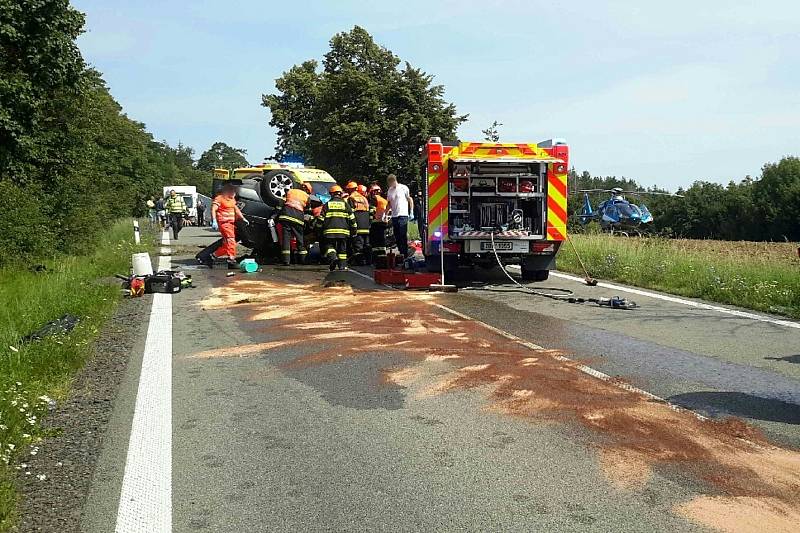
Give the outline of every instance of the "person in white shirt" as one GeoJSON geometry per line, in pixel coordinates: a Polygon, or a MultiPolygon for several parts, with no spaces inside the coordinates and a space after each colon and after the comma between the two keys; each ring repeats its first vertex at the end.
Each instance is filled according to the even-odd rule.
{"type": "Polygon", "coordinates": [[[409,219],[413,220],[414,206],[413,200],[408,187],[398,182],[396,175],[390,174],[387,178],[388,189],[386,198],[387,198],[392,215],[392,226],[396,244],[401,255],[404,257],[408,257],[408,248],[407,227],[409,219]]]}

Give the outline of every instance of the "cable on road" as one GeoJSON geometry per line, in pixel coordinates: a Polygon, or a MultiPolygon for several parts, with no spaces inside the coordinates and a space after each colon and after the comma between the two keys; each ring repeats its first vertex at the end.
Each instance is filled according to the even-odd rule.
{"type": "MultiPolygon", "coordinates": [[[[610,297],[590,298],[577,297],[572,290],[557,288],[546,288],[547,292],[533,289],[520,283],[511,276],[505,268],[502,263],[497,252],[494,239],[494,232],[490,232],[490,237],[492,245],[492,250],[497,263],[503,273],[511,282],[524,291],[531,294],[559,301],[578,304],[587,303],[594,303],[600,306],[616,309],[633,309],[639,306],[634,302],[617,296],[610,297]]],[[[491,290],[484,287],[468,287],[464,290],[491,290]]],[[[589,284],[589,278],[593,280],[595,286],[597,282],[587,274],[587,284],[589,284]]],[[[509,292],[507,291],[497,291],[500,292],[509,292]]]]}

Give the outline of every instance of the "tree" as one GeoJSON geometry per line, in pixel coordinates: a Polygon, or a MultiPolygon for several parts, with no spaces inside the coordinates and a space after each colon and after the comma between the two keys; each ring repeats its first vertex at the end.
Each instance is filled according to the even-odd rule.
{"type": "Polygon", "coordinates": [[[487,129],[481,130],[484,135],[484,140],[495,143],[499,142],[500,137],[499,130],[499,126],[504,125],[495,120],[487,129]]]}
{"type": "Polygon", "coordinates": [[[421,162],[419,149],[431,135],[454,140],[457,127],[467,118],[457,114],[455,107],[443,100],[444,87],[433,84],[433,77],[407,63],[401,64],[400,59],[387,49],[375,43],[370,33],[356,25],[351,31],[337,34],[330,40],[330,51],[324,55],[321,65],[315,60],[308,60],[287,70],[276,82],[277,93],[262,96],[262,104],[271,110],[270,124],[277,129],[276,159],[296,154],[303,157],[307,163],[324,168],[341,180],[356,178],[382,178],[391,172],[410,178],[418,175],[421,162]]]}
{"type": "Polygon", "coordinates": [[[787,240],[796,241],[800,240],[800,223],[797,210],[800,206],[800,157],[785,157],[777,163],[768,163],[763,167],[761,179],[753,183],[752,190],[753,201],[757,211],[762,217],[760,224],[763,229],[763,238],[774,240],[787,240]]]}
{"type": "Polygon", "coordinates": [[[82,88],[81,81],[85,65],[75,40],[82,31],[85,17],[70,6],[68,0],[20,0],[0,2],[0,179],[9,178],[13,173],[16,181],[27,176],[21,173],[32,164],[52,155],[53,146],[48,144],[48,137],[39,133],[58,112],[58,104],[64,97],[77,94],[82,88]]]}
{"type": "Polygon", "coordinates": [[[246,150],[232,147],[223,142],[215,142],[212,146],[201,155],[196,165],[196,169],[209,172],[216,168],[233,168],[250,166],[245,156],[246,156],[246,150]]]}
{"type": "Polygon", "coordinates": [[[145,198],[161,192],[162,185],[193,180],[192,151],[181,144],[176,149],[155,141],[142,124],[128,118],[111,95],[99,72],[86,67],[74,39],[82,32],[84,16],[72,8],[67,0],[18,0],[0,3],[0,194],[4,200],[5,213],[0,223],[0,241],[7,244],[0,252],[0,265],[62,253],[86,252],[98,243],[98,233],[114,218],[143,214],[145,198]]]}

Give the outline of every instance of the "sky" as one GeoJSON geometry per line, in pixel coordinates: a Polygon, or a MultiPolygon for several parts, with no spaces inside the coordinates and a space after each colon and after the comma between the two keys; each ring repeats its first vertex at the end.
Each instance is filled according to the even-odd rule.
{"type": "Polygon", "coordinates": [[[178,0],[72,0],[87,17],[86,32],[78,41],[87,62],[102,72],[113,94],[131,118],[145,123],[154,138],[192,146],[198,155],[217,140],[246,149],[251,164],[274,154],[275,132],[269,125],[269,111],[261,105],[261,94],[275,92],[274,81],[288,68],[309,58],[321,59],[333,34],[360,25],[399,57],[435,76],[435,82],[446,86],[445,98],[470,119],[458,129],[461,140],[482,140],[481,130],[498,120],[502,142],[535,142],[554,137],[565,138],[570,146],[571,166],[594,174],[624,176],[672,190],[699,180],[723,182],[758,176],[763,165],[800,152],[800,3],[795,0],[645,2],[473,0],[334,1],[178,0]]]}

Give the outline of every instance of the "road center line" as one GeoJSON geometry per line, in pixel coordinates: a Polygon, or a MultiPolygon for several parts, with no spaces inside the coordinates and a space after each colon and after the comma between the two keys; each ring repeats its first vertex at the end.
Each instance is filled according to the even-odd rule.
{"type": "MultiPolygon", "coordinates": [[[[550,353],[548,355],[560,361],[568,363],[581,372],[588,375],[622,389],[645,397],[650,400],[665,404],[674,410],[682,412],[688,412],[692,414],[700,420],[705,420],[708,418],[695,412],[673,404],[663,398],[625,382],[613,378],[609,375],[583,364],[577,363],[568,357],[550,353]]],[[[476,323],[493,332],[516,343],[535,351],[547,350],[543,347],[525,340],[515,335],[500,329],[441,304],[433,303],[432,305],[460,318],[476,323]]]]}
{"type": "MultiPolygon", "coordinates": [[[[119,533],[165,533],[171,531],[172,519],[171,476],[172,472],[172,419],[171,415],[172,383],[172,295],[156,293],[153,298],[129,443],[115,530],[119,533]]],[[[170,257],[160,256],[157,270],[165,270],[170,268],[170,257]]],[[[163,231],[161,245],[169,245],[170,241],[168,232],[163,231]]]]}
{"type": "MultiPolygon", "coordinates": [[[[661,397],[627,383],[621,381],[591,367],[576,362],[566,356],[549,353],[548,355],[560,361],[569,363],[581,372],[619,388],[642,396],[650,400],[665,404],[675,411],[686,412],[690,413],[701,420],[707,420],[707,417],[695,412],[673,404],[661,397]]],[[[490,331],[534,351],[548,351],[544,347],[530,342],[510,333],[470,316],[455,310],[445,305],[431,302],[425,302],[460,318],[478,324],[490,331]]],[[[374,279],[354,269],[350,269],[350,271],[364,278],[374,282],[374,279]]],[[[390,288],[395,289],[394,287],[383,285],[390,288]]]]}
{"type": "MultiPolygon", "coordinates": [[[[731,309],[725,307],[698,302],[681,298],[623,286],[603,282],[599,282],[597,286],[618,291],[624,292],[684,305],[699,309],[713,311],[731,315],[738,317],[764,322],[796,329],[800,329],[800,323],[786,320],[775,319],[767,316],[731,309]]],[[[559,272],[551,271],[550,275],[561,278],[581,283],[585,283],[582,278],[559,272]]]]}

